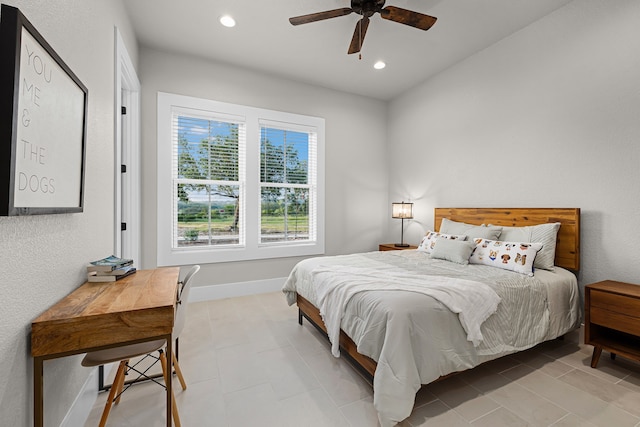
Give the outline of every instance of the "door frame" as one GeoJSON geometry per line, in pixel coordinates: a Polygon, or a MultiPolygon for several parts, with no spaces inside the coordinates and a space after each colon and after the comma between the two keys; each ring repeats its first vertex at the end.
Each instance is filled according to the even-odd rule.
{"type": "Polygon", "coordinates": [[[121,257],[132,258],[136,266],[140,267],[140,241],[141,237],[140,222],[140,198],[141,194],[140,183],[140,84],[137,74],[123,40],[117,27],[115,27],[115,79],[114,142],[115,146],[114,181],[114,254],[121,257]],[[127,168],[127,187],[123,193],[121,165],[125,164],[127,168]],[[121,233],[121,224],[126,217],[128,235],[123,244],[121,233]],[[121,114],[122,106],[126,106],[126,126],[122,125],[121,114]],[[123,150],[123,143],[128,149],[123,150]]]}

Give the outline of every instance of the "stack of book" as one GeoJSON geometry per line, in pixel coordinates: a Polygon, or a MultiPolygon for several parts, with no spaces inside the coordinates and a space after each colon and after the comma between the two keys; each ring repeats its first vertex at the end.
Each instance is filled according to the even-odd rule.
{"type": "Polygon", "coordinates": [[[87,267],[87,280],[90,282],[108,282],[115,281],[132,274],[136,272],[136,268],[132,266],[134,260],[121,258],[111,255],[111,256],[91,262],[87,267]]]}

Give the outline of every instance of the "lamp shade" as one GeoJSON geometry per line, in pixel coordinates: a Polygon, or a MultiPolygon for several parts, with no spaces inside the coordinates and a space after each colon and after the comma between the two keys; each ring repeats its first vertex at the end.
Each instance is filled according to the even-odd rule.
{"type": "Polygon", "coordinates": [[[392,203],[392,218],[401,219],[413,219],[413,203],[399,202],[401,203],[392,203]]]}

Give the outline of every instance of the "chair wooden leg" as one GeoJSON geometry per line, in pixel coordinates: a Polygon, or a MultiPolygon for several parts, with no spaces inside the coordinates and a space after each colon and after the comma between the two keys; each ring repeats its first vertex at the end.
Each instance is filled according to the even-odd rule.
{"type": "Polygon", "coordinates": [[[120,382],[116,384],[114,378],[114,382],[112,386],[116,386],[116,397],[115,404],[119,404],[121,397],[122,390],[123,391],[126,374],[127,366],[129,362],[129,358],[126,361],[125,359],[125,368],[124,375],[122,375],[121,380],[120,382]]]}
{"type": "Polygon", "coordinates": [[[179,380],[183,390],[187,390],[187,385],[180,368],[180,366],[174,352],[173,354],[172,352],[172,357],[175,371],[179,380]]]}
{"type": "Polygon", "coordinates": [[[106,423],[110,410],[112,406],[114,397],[116,393],[117,389],[116,385],[124,378],[124,374],[126,367],[126,361],[121,361],[118,368],[114,381],[113,385],[111,388],[99,425],[99,427],[105,427],[106,423]]]}
{"type": "MultiPolygon", "coordinates": [[[[181,423],[179,417],[177,406],[175,401],[175,397],[172,390],[171,398],[172,406],[172,412],[174,424],[177,427],[181,427],[181,423]]],[[[168,375],[170,375],[167,365],[167,361],[164,352],[160,349],[160,360],[162,367],[164,377],[166,383],[168,380],[168,375]]]]}

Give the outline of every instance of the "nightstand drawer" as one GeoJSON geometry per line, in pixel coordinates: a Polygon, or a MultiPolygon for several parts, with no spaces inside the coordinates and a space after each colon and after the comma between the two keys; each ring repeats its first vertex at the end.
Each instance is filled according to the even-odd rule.
{"type": "Polygon", "coordinates": [[[640,319],[637,317],[628,316],[620,313],[596,307],[592,305],[590,309],[590,321],[591,323],[631,334],[640,336],[640,319]]]}
{"type": "Polygon", "coordinates": [[[636,318],[640,324],[640,299],[612,293],[595,290],[591,290],[591,311],[595,307],[636,318]]]}

